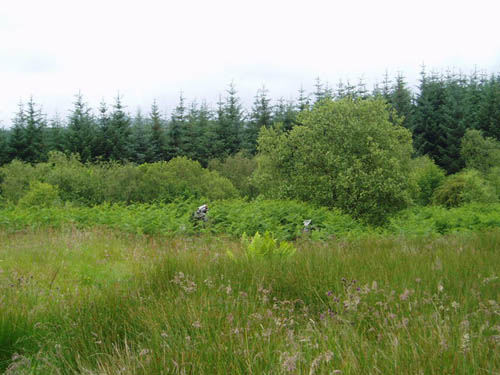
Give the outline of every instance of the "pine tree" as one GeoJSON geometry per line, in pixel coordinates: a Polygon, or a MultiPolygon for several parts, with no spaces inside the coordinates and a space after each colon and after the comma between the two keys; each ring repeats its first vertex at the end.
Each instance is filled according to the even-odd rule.
{"type": "Polygon", "coordinates": [[[231,82],[227,91],[227,95],[225,100],[224,109],[225,126],[227,126],[228,130],[225,147],[230,155],[232,155],[239,151],[241,147],[241,133],[243,128],[244,112],[239,97],[238,97],[234,82],[231,82]]]}
{"type": "Polygon", "coordinates": [[[66,138],[67,128],[65,128],[63,123],[57,112],[54,117],[49,121],[49,127],[45,130],[46,134],[46,138],[47,146],[48,151],[52,151],[67,152],[66,147],[66,138]]]}
{"type": "Polygon", "coordinates": [[[151,130],[151,148],[150,146],[151,152],[150,161],[154,162],[162,160],[165,160],[165,153],[166,143],[164,126],[164,122],[160,114],[157,104],[155,99],[152,105],[150,114],[151,130]]]}
{"type": "Polygon", "coordinates": [[[25,117],[24,106],[22,102],[18,105],[19,109],[13,121],[13,125],[9,139],[8,147],[9,159],[11,160],[16,159],[23,160],[23,151],[26,146],[25,117]]]}
{"type": "Polygon", "coordinates": [[[299,95],[297,101],[297,108],[299,112],[302,112],[310,110],[310,98],[308,94],[306,94],[306,93],[302,85],[301,84],[299,91],[299,95]]]}
{"type": "Polygon", "coordinates": [[[264,87],[258,91],[255,98],[250,116],[250,120],[245,129],[245,138],[244,147],[251,155],[256,153],[257,140],[260,129],[264,126],[270,126],[272,123],[271,100],[267,97],[268,92],[266,88],[264,87]]]}
{"type": "Polygon", "coordinates": [[[181,91],[179,99],[179,102],[172,114],[171,119],[168,125],[167,130],[166,157],[167,161],[183,154],[182,145],[182,139],[185,121],[186,121],[186,108],[184,102],[185,100],[181,91]]]}
{"type": "Polygon", "coordinates": [[[2,128],[0,128],[0,166],[10,162],[9,149],[9,132],[2,128]]]}
{"type": "Polygon", "coordinates": [[[94,156],[94,151],[97,134],[96,135],[97,128],[92,115],[88,104],[84,102],[82,94],[79,92],[76,96],[73,109],[68,119],[68,123],[66,135],[66,150],[71,153],[76,153],[80,155],[80,159],[84,162],[90,161],[94,156]]]}
{"type": "Polygon", "coordinates": [[[500,141],[500,75],[495,76],[493,74],[488,81],[486,81],[483,87],[483,92],[479,109],[479,113],[478,128],[483,132],[484,136],[494,138],[500,141]]]}
{"type": "Polygon", "coordinates": [[[131,139],[131,135],[130,116],[123,110],[125,109],[121,102],[120,96],[118,95],[115,100],[115,104],[113,106],[113,111],[110,118],[108,131],[109,145],[111,145],[109,159],[120,161],[126,161],[130,159],[132,150],[131,139]]]}
{"type": "Polygon", "coordinates": [[[26,111],[21,103],[20,108],[14,120],[14,125],[11,136],[9,145],[11,153],[11,159],[16,158],[29,163],[35,163],[46,160],[47,156],[47,149],[45,137],[46,119],[40,108],[37,109],[32,96],[27,104],[26,111]]]}
{"type": "Polygon", "coordinates": [[[131,128],[131,148],[132,152],[130,156],[129,160],[135,163],[140,164],[151,161],[151,129],[145,118],[143,116],[139,107],[132,121],[131,128]]]}
{"type": "Polygon", "coordinates": [[[412,100],[412,94],[408,87],[403,75],[400,73],[397,74],[396,80],[389,94],[388,100],[392,108],[397,112],[398,116],[403,118],[403,123],[401,124],[410,130],[412,122],[413,105],[412,100]]]}
{"type": "Polygon", "coordinates": [[[277,103],[274,107],[273,116],[273,123],[282,123],[282,130],[287,131],[291,130],[296,123],[297,112],[295,109],[295,104],[291,101],[285,101],[284,98],[279,98],[277,103]]]}
{"type": "Polygon", "coordinates": [[[98,132],[97,130],[98,137],[95,148],[94,152],[97,158],[104,160],[110,160],[112,148],[110,129],[111,121],[110,117],[108,113],[108,108],[106,104],[103,99],[100,104],[99,110],[98,120],[97,118],[98,132]]]}

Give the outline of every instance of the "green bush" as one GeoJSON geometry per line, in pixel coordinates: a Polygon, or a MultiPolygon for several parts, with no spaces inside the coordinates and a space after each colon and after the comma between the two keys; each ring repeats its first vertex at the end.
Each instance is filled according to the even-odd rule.
{"type": "Polygon", "coordinates": [[[475,169],[483,173],[487,173],[492,167],[500,167],[500,142],[493,138],[488,137],[484,137],[480,130],[472,129],[468,129],[461,141],[461,155],[465,162],[467,168],[475,169]]]}
{"type": "Polygon", "coordinates": [[[225,160],[213,159],[209,161],[208,168],[217,171],[222,176],[228,178],[239,192],[241,196],[246,196],[252,198],[256,196],[258,192],[254,183],[252,182],[251,177],[257,166],[255,158],[246,157],[242,152],[240,152],[235,155],[227,157],[225,160]]]}
{"type": "Polygon", "coordinates": [[[22,196],[24,196],[30,187],[30,182],[37,179],[37,172],[32,165],[16,160],[15,160],[10,163],[5,165],[0,168],[0,181],[1,179],[0,190],[4,198],[5,199],[13,203],[17,203],[22,196]]]}
{"type": "Polygon", "coordinates": [[[445,178],[445,172],[433,162],[434,161],[427,156],[423,156],[412,160],[411,165],[410,180],[412,188],[412,197],[415,203],[422,205],[428,205],[431,201],[433,193],[441,184],[445,178]]]}
{"type": "Polygon", "coordinates": [[[470,169],[471,170],[465,170],[456,174],[448,176],[440,186],[435,191],[432,198],[433,204],[442,205],[446,207],[457,207],[467,203],[493,203],[498,201],[498,199],[493,188],[481,175],[478,171],[470,169]]]}
{"type": "Polygon", "coordinates": [[[30,187],[28,191],[18,202],[18,206],[23,208],[32,207],[47,207],[60,206],[61,200],[59,196],[59,192],[57,187],[49,184],[37,181],[33,181],[35,182],[30,183],[30,187]]]}
{"type": "Polygon", "coordinates": [[[160,162],[138,166],[131,164],[115,162],[108,162],[93,164],[82,164],[77,155],[68,156],[59,152],[51,152],[48,162],[38,164],[34,166],[17,161],[11,163],[0,168],[0,190],[5,200],[15,203],[26,193],[32,181],[44,182],[58,187],[61,200],[89,206],[101,204],[105,202],[130,204],[134,203],[171,202],[181,199],[199,198],[203,197],[212,200],[237,198],[239,194],[230,181],[215,171],[210,171],[201,167],[199,163],[183,157],[173,159],[168,162],[160,162]]]}

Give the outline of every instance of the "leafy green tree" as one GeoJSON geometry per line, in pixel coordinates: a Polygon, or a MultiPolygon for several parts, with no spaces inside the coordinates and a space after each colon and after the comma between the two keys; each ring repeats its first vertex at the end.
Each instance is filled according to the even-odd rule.
{"type": "Polygon", "coordinates": [[[254,179],[263,195],[275,198],[291,198],[314,202],[321,205],[339,208],[356,217],[363,218],[372,223],[381,223],[392,213],[407,206],[411,200],[409,177],[412,148],[410,132],[398,124],[394,125],[389,120],[388,106],[382,100],[353,100],[349,98],[337,101],[324,100],[311,111],[302,113],[298,120],[304,125],[295,127],[289,132],[281,132],[274,128],[262,130],[259,139],[258,167],[254,179]]]}
{"type": "Polygon", "coordinates": [[[66,145],[65,149],[70,153],[78,153],[83,162],[90,161],[94,156],[94,151],[97,134],[97,127],[94,121],[90,108],[83,98],[82,94],[79,92],[76,96],[73,109],[68,119],[68,122],[66,136],[66,145]]]}

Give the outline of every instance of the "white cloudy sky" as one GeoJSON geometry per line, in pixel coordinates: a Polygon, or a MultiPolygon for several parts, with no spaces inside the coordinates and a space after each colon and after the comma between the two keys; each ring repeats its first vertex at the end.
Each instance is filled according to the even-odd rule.
{"type": "Polygon", "coordinates": [[[412,84],[416,82],[422,62],[431,69],[456,68],[468,73],[476,66],[491,73],[500,71],[500,45],[498,16],[500,12],[500,2],[496,0],[454,1],[444,0],[397,1],[381,0],[308,1],[280,0],[190,0],[164,1],[146,0],[137,1],[91,0],[2,0],[0,10],[0,124],[8,127],[20,101],[25,101],[32,95],[50,117],[57,111],[62,117],[66,116],[76,93],[80,90],[93,108],[103,99],[110,103],[119,91],[132,113],[139,106],[148,111],[154,97],[163,110],[171,111],[181,90],[188,99],[205,99],[212,104],[233,79],[243,99],[249,106],[258,88],[265,84],[273,97],[295,95],[300,85],[311,90],[316,76],[335,84],[339,79],[355,81],[362,77],[370,84],[380,79],[386,69],[392,77],[400,70],[412,84]]]}

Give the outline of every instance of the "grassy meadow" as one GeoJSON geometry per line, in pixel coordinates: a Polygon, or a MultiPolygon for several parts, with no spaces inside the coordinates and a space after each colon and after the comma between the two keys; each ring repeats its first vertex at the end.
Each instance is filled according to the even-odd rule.
{"type": "Polygon", "coordinates": [[[18,374],[498,374],[500,370],[500,233],[498,229],[407,235],[396,229],[393,233],[368,233],[363,236],[331,236],[322,240],[300,235],[292,242],[297,251],[291,257],[247,257],[245,246],[238,237],[202,231],[192,235],[147,234],[101,225],[78,225],[73,220],[67,225],[6,225],[9,215],[4,212],[0,236],[0,370],[9,375],[18,374]]]}

